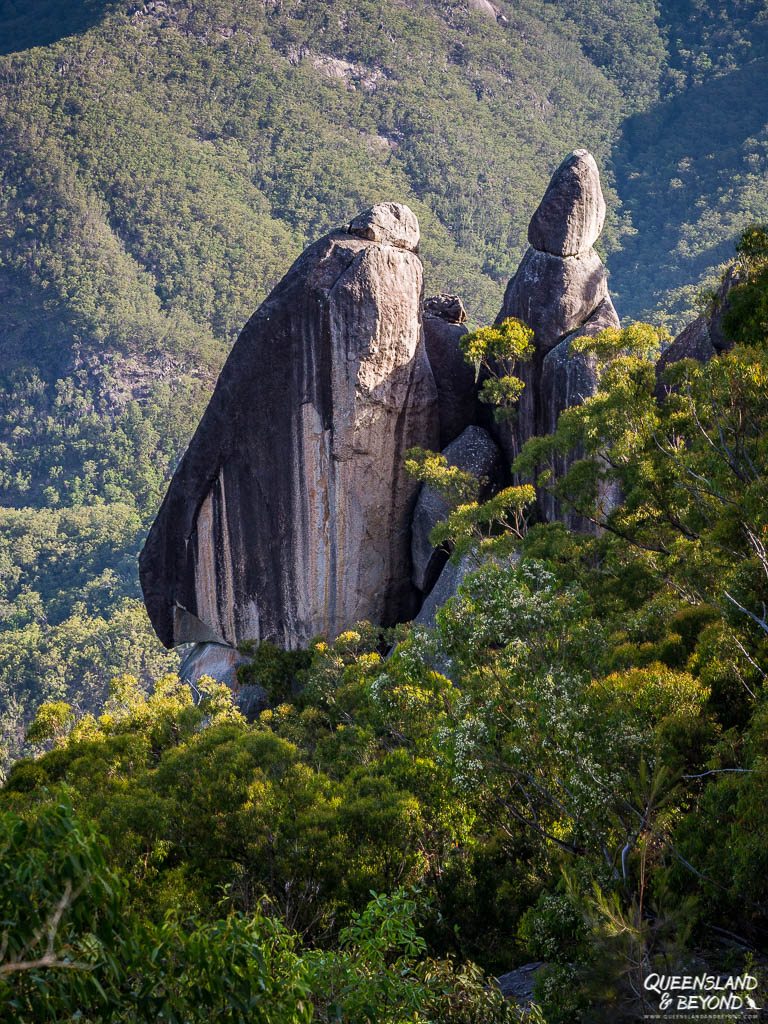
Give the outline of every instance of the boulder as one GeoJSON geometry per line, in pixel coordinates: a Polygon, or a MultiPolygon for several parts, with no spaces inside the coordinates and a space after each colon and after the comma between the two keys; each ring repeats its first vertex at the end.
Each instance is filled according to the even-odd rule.
{"type": "MultiPolygon", "coordinates": [[[[437,611],[451,598],[457,595],[459,587],[470,573],[475,571],[482,565],[474,555],[466,555],[456,564],[449,560],[444,565],[436,582],[424,601],[418,613],[414,619],[414,624],[430,627],[434,625],[437,611]]],[[[447,674],[444,667],[439,670],[447,674]]]]}
{"type": "Polygon", "coordinates": [[[225,683],[231,687],[235,686],[237,681],[237,669],[239,665],[247,663],[248,659],[235,648],[217,643],[197,643],[185,656],[179,669],[179,676],[182,681],[194,685],[204,676],[208,676],[219,682],[225,683]]]}
{"type": "MultiPolygon", "coordinates": [[[[513,553],[503,560],[493,555],[482,555],[475,553],[467,553],[455,564],[451,559],[446,562],[433,588],[427,596],[413,621],[415,625],[430,627],[434,626],[437,612],[449,600],[457,596],[459,589],[470,575],[491,562],[503,567],[506,563],[515,564],[519,561],[519,553],[513,553]]],[[[442,660],[431,666],[450,678],[451,668],[449,659],[442,660]]]]}
{"type": "Polygon", "coordinates": [[[466,311],[462,301],[458,295],[442,294],[425,299],[423,308],[424,316],[436,317],[450,323],[459,324],[465,323],[467,319],[466,311]]]}
{"type": "Polygon", "coordinates": [[[589,250],[599,237],[604,224],[606,207],[601,188],[599,173],[595,160],[587,150],[579,149],[572,152],[555,171],[543,198],[529,224],[528,239],[532,248],[562,257],[575,255],[589,250]]]}
{"type": "Polygon", "coordinates": [[[349,227],[348,232],[364,239],[398,247],[418,254],[420,235],[419,225],[416,215],[405,204],[391,203],[380,203],[354,218],[349,227]]]}
{"type": "Polygon", "coordinates": [[[198,643],[188,652],[181,665],[178,676],[183,680],[194,687],[203,676],[208,676],[218,682],[224,683],[232,689],[236,705],[246,717],[253,719],[268,706],[268,695],[266,690],[259,686],[251,684],[240,685],[237,676],[237,668],[250,660],[235,648],[217,643],[198,643]]]}
{"type": "Polygon", "coordinates": [[[304,646],[317,634],[333,637],[363,618],[385,625],[410,618],[419,598],[410,581],[410,518],[418,487],[404,472],[405,451],[412,446],[435,448],[438,441],[437,395],[424,344],[421,323],[422,269],[418,256],[418,223],[408,207],[383,203],[352,221],[349,231],[335,230],[308,248],[248,322],[231,351],[202,420],[172,480],[140,557],[140,576],[149,618],[166,647],[194,640],[238,646],[243,640],[270,641],[288,650],[304,646]]]}
{"type": "Polygon", "coordinates": [[[504,997],[508,1000],[513,1001],[524,1007],[530,1006],[533,1001],[533,987],[537,973],[547,965],[543,962],[531,962],[520,967],[497,978],[497,982],[504,997]]]}
{"type": "Polygon", "coordinates": [[[560,257],[530,247],[505,292],[504,303],[499,318],[515,317],[523,321],[534,330],[536,351],[544,354],[555,346],[564,336],[582,326],[604,300],[608,298],[607,276],[602,261],[593,248],[569,257],[560,257]]]}
{"type": "Polygon", "coordinates": [[[583,325],[576,331],[568,335],[556,346],[546,354],[543,360],[540,384],[541,412],[537,428],[543,433],[551,433],[555,431],[560,413],[569,407],[582,404],[584,400],[596,393],[598,383],[597,362],[595,355],[573,351],[573,341],[583,337],[594,337],[607,328],[620,328],[620,321],[610,298],[606,298],[583,325]]]}
{"type": "Polygon", "coordinates": [[[438,397],[439,443],[441,448],[453,440],[469,425],[475,421],[477,404],[477,387],[473,368],[466,362],[459,346],[459,340],[466,332],[466,315],[463,305],[457,296],[441,296],[428,299],[424,304],[423,328],[427,354],[434,378],[438,397]]]}
{"type": "Polygon", "coordinates": [[[237,682],[233,688],[237,707],[247,720],[255,721],[263,711],[269,707],[269,696],[266,690],[257,684],[249,684],[241,685],[237,682]]]}
{"type": "Polygon", "coordinates": [[[487,0],[468,0],[468,5],[469,9],[481,14],[492,20],[496,21],[498,14],[497,9],[487,0]]]}
{"type": "MultiPolygon", "coordinates": [[[[450,507],[446,500],[433,488],[425,484],[421,488],[413,514],[411,550],[413,563],[413,583],[424,593],[428,593],[434,585],[447,558],[447,552],[433,547],[429,539],[432,529],[449,515],[450,507]]],[[[441,452],[449,464],[474,475],[482,482],[478,498],[482,501],[489,497],[497,488],[502,477],[503,465],[500,450],[488,433],[482,427],[470,426],[441,452]]]]}
{"type": "Polygon", "coordinates": [[[664,370],[671,365],[684,359],[694,359],[701,362],[706,362],[716,354],[711,338],[707,319],[703,314],[681,331],[662,353],[656,364],[657,383],[655,393],[658,401],[670,394],[671,387],[663,379],[664,370]]]}

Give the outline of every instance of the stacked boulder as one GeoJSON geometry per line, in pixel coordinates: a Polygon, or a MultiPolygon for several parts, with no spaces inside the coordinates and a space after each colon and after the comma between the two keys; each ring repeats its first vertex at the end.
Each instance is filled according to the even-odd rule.
{"type": "Polygon", "coordinates": [[[529,246],[517,271],[508,284],[497,322],[511,316],[523,320],[534,332],[534,358],[521,366],[520,376],[526,385],[521,396],[516,429],[501,429],[499,439],[509,459],[513,459],[527,439],[541,432],[549,432],[561,411],[594,393],[595,379],[589,360],[570,351],[570,343],[578,334],[594,334],[608,327],[621,325],[609,295],[605,268],[593,246],[602,231],[606,209],[597,166],[589,151],[579,149],[570,154],[556,170],[542,200],[530,222],[528,232],[529,246]]]}
{"type": "MultiPolygon", "coordinates": [[[[596,364],[593,356],[572,351],[573,339],[586,335],[593,336],[607,328],[617,328],[621,325],[608,291],[606,270],[594,246],[602,230],[606,211],[597,165],[588,150],[576,149],[557,168],[542,199],[529,224],[528,235],[529,246],[515,275],[509,281],[497,323],[510,316],[523,320],[534,332],[534,356],[516,371],[526,385],[521,393],[515,425],[490,426],[509,461],[513,461],[526,441],[534,436],[553,432],[561,412],[595,394],[597,386],[596,364]]],[[[541,513],[550,521],[563,515],[554,498],[543,494],[539,501],[541,513]]],[[[570,460],[562,458],[556,468],[559,476],[566,471],[570,460]]],[[[569,517],[571,527],[587,525],[569,517]]]]}

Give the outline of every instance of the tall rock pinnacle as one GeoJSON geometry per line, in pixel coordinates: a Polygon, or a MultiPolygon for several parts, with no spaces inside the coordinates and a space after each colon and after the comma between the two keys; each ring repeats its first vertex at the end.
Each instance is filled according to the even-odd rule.
{"type": "Polygon", "coordinates": [[[496,428],[498,439],[510,460],[533,434],[550,432],[560,412],[594,394],[596,375],[588,357],[571,352],[570,341],[578,334],[594,334],[607,327],[619,327],[619,320],[608,293],[606,271],[593,246],[602,230],[606,209],[596,163],[590,153],[580,148],[569,155],[555,171],[543,198],[530,221],[528,236],[530,244],[517,271],[508,284],[498,321],[511,316],[521,319],[534,330],[535,358],[521,366],[519,374],[526,386],[521,395],[517,426],[496,428]]]}
{"type": "Polygon", "coordinates": [[[418,257],[419,223],[408,206],[383,203],[355,219],[347,231],[335,230],[308,248],[249,321],[231,351],[204,416],[174,476],[140,558],[140,576],[149,615],[162,643],[271,641],[287,648],[301,647],[317,634],[333,636],[365,618],[384,624],[409,618],[417,595],[411,583],[409,520],[417,487],[404,475],[404,452],[411,446],[435,447],[438,440],[436,389],[425,351],[421,324],[422,268],[418,257]]]}

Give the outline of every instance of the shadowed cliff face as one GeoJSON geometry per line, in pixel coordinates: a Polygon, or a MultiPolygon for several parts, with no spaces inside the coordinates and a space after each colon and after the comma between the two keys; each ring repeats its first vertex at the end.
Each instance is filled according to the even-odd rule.
{"type": "Polygon", "coordinates": [[[269,640],[289,649],[303,645],[318,634],[333,636],[365,618],[384,624],[407,618],[414,612],[415,592],[410,582],[409,523],[415,489],[404,473],[405,450],[414,445],[435,447],[438,431],[435,386],[425,354],[421,326],[422,268],[417,255],[418,225],[409,208],[386,203],[354,221],[349,232],[335,231],[309,248],[246,325],[222,372],[208,408],[175,475],[140,558],[140,577],[152,623],[166,646],[192,641],[269,640]]]}

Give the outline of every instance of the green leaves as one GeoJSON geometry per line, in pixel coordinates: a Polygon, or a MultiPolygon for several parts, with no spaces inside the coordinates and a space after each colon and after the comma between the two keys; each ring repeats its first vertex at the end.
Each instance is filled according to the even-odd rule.
{"type": "MultiPolygon", "coordinates": [[[[455,561],[474,550],[481,559],[491,554],[508,554],[524,535],[527,527],[526,509],[535,502],[535,490],[529,485],[506,488],[482,504],[472,500],[479,492],[481,482],[473,474],[448,465],[445,455],[412,448],[407,454],[406,471],[440,493],[452,507],[447,519],[435,526],[430,535],[430,542],[436,547],[443,545],[452,550],[455,561]]],[[[474,364],[477,379],[482,368],[486,376],[479,393],[480,400],[497,406],[493,414],[499,423],[511,417],[524,384],[512,371],[518,361],[530,358],[533,353],[533,332],[521,320],[507,318],[497,326],[483,327],[460,337],[459,345],[467,361],[474,364]]]]}
{"type": "Polygon", "coordinates": [[[103,961],[101,944],[118,918],[118,910],[125,891],[122,882],[108,867],[94,827],[82,824],[75,817],[64,793],[21,817],[9,811],[0,813],[0,870],[5,883],[0,888],[0,1009],[21,1022],[52,1019],[79,1005],[86,1007],[102,990],[93,973],[103,961]]]}
{"type": "Polygon", "coordinates": [[[765,269],[768,264],[768,224],[752,223],[743,230],[736,247],[740,263],[748,272],[752,276],[756,275],[765,269]]]}
{"type": "Polygon", "coordinates": [[[496,554],[501,555],[510,553],[525,534],[527,523],[527,510],[535,500],[535,489],[529,485],[506,488],[482,504],[474,503],[460,505],[451,512],[446,520],[437,524],[430,533],[430,542],[436,547],[442,544],[450,544],[453,549],[453,557],[456,562],[464,555],[475,552],[480,560],[489,555],[496,554]]]}
{"type": "Polygon", "coordinates": [[[533,331],[518,319],[509,316],[497,326],[486,326],[464,334],[459,340],[459,346],[465,357],[466,361],[475,366],[477,380],[482,367],[491,372],[493,362],[502,362],[510,373],[515,362],[529,358],[533,355],[533,331]]]}
{"type": "Polygon", "coordinates": [[[416,927],[424,908],[419,892],[398,888],[389,895],[370,892],[365,906],[340,933],[337,949],[301,948],[298,936],[264,908],[211,920],[170,911],[156,921],[127,910],[125,883],[105,865],[102,837],[75,816],[64,798],[46,803],[24,818],[9,812],[0,813],[0,866],[5,884],[0,890],[0,1009],[22,1024],[78,1018],[138,1024],[160,1021],[181,1024],[201,1016],[230,1024],[302,1024],[352,1021],[371,1024],[401,1024],[425,1020],[464,1021],[469,1011],[490,1024],[504,1024],[518,1018],[476,967],[456,969],[452,962],[426,959],[426,944],[416,927]]]}
{"type": "Polygon", "coordinates": [[[606,362],[621,356],[630,356],[643,360],[655,360],[660,353],[662,346],[673,339],[666,329],[643,323],[632,323],[623,329],[607,328],[595,336],[583,335],[572,340],[572,348],[573,352],[594,353],[600,362],[606,362]]]}
{"type": "Polygon", "coordinates": [[[735,342],[750,345],[763,346],[768,336],[768,227],[764,224],[752,224],[745,229],[737,246],[741,280],[737,279],[735,285],[728,294],[722,322],[725,335],[735,342]]]}
{"type": "Polygon", "coordinates": [[[496,326],[486,326],[465,334],[459,340],[459,346],[464,354],[465,360],[475,367],[476,382],[483,372],[485,378],[479,392],[479,400],[497,407],[494,412],[497,423],[512,418],[515,405],[525,385],[513,372],[516,365],[531,358],[533,354],[533,331],[519,319],[509,317],[496,326]]]}
{"type": "Polygon", "coordinates": [[[406,453],[405,469],[408,475],[418,479],[438,492],[451,503],[465,501],[476,496],[480,488],[481,481],[471,473],[449,465],[444,455],[420,448],[411,448],[406,453]]]}
{"type": "Polygon", "coordinates": [[[75,718],[72,708],[68,703],[61,701],[48,701],[40,705],[35,718],[27,731],[25,739],[30,743],[43,743],[50,740],[61,741],[74,724],[75,718]]]}

